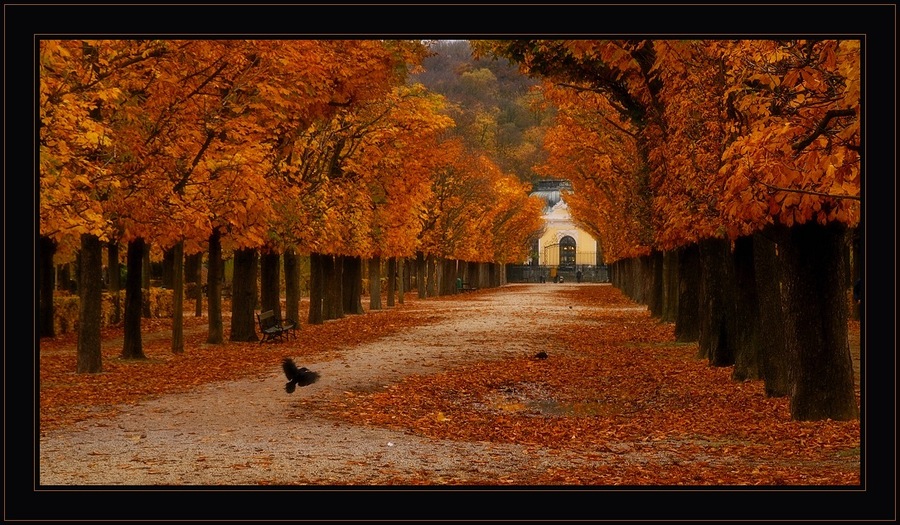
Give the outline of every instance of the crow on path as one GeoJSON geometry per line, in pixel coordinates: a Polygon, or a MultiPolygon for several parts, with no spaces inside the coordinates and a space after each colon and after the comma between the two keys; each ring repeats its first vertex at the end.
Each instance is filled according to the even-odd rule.
{"type": "Polygon", "coordinates": [[[316,382],[319,378],[319,373],[303,367],[298,368],[291,358],[284,358],[282,366],[288,381],[285,386],[286,393],[293,393],[297,386],[306,386],[316,382]]]}

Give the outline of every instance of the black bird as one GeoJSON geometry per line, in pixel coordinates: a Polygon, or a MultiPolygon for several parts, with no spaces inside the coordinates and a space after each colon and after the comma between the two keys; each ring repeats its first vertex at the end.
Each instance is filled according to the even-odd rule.
{"type": "Polygon", "coordinates": [[[546,352],[542,351],[535,354],[534,358],[539,359],[547,359],[548,355],[546,352]]]}
{"type": "Polygon", "coordinates": [[[283,369],[288,381],[285,386],[286,393],[293,393],[297,385],[302,386],[306,386],[316,382],[319,378],[319,373],[308,369],[304,367],[297,367],[291,358],[285,358],[283,361],[283,369]]]}

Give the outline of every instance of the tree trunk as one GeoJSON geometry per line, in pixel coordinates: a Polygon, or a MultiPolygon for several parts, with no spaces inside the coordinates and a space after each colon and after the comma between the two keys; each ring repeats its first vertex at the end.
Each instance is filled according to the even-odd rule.
{"type": "Polygon", "coordinates": [[[700,326],[699,349],[698,357],[707,358],[712,366],[730,366],[734,364],[734,310],[735,306],[733,264],[728,241],[717,239],[706,239],[700,243],[701,277],[699,310],[700,326]]]}
{"type": "Polygon", "coordinates": [[[273,252],[263,252],[260,256],[260,311],[267,311],[272,310],[280,320],[282,316],[280,294],[280,254],[273,252]]]}
{"type": "Polygon", "coordinates": [[[404,304],[406,291],[409,287],[408,283],[409,273],[407,267],[407,262],[406,258],[400,258],[397,263],[398,279],[398,304],[404,304]]]}
{"type": "MultiPolygon", "coordinates": [[[[244,342],[255,342],[259,340],[256,331],[256,321],[255,314],[257,303],[257,295],[258,255],[256,249],[246,248],[234,251],[234,271],[232,283],[232,315],[230,335],[229,341],[244,342]]],[[[263,307],[263,311],[268,310],[263,307]]]]}
{"type": "Polygon", "coordinates": [[[102,276],[102,246],[98,237],[90,234],[81,234],[81,267],[79,287],[79,317],[76,373],[98,373],[102,371],[101,334],[102,276]]]}
{"type": "Polygon", "coordinates": [[[648,306],[648,311],[651,300],[651,296],[654,288],[654,263],[653,265],[654,256],[650,255],[646,255],[639,258],[637,269],[639,275],[638,280],[639,287],[637,291],[638,297],[637,302],[648,306]]]}
{"type": "Polygon", "coordinates": [[[222,309],[221,286],[224,266],[222,258],[221,235],[218,227],[213,230],[209,240],[209,249],[207,279],[208,327],[207,344],[222,344],[224,340],[224,331],[222,309]]]}
{"type": "Polygon", "coordinates": [[[777,256],[775,228],[769,228],[763,232],[754,234],[753,260],[757,294],[759,322],[760,343],[760,374],[764,382],[765,394],[770,397],[783,397],[789,395],[791,382],[790,375],[791,366],[784,339],[785,331],[783,309],[780,289],[782,278],[777,256]]]}
{"type": "Polygon", "coordinates": [[[397,274],[397,259],[394,257],[389,257],[387,263],[387,307],[395,307],[395,299],[396,287],[398,283],[397,274]]]}
{"type": "Polygon", "coordinates": [[[172,353],[181,355],[184,351],[184,316],[183,312],[184,294],[184,279],[183,250],[184,242],[180,241],[171,249],[172,259],[173,310],[172,337],[172,353]]]}
{"type": "Polygon", "coordinates": [[[294,321],[299,329],[299,304],[301,299],[300,278],[300,271],[298,257],[293,250],[288,250],[283,254],[284,262],[285,294],[286,300],[285,318],[294,321]]]}
{"type": "Polygon", "coordinates": [[[779,256],[784,268],[782,288],[786,334],[786,344],[789,354],[795,355],[796,372],[790,375],[794,380],[791,398],[791,419],[805,421],[830,419],[835,420],[855,420],[859,414],[854,388],[853,370],[847,330],[848,311],[845,286],[842,275],[845,227],[837,224],[822,226],[816,223],[790,227],[784,243],[779,243],[779,256]]]}
{"type": "Polygon", "coordinates": [[[107,259],[108,289],[111,299],[112,306],[111,323],[118,324],[122,319],[122,306],[120,290],[122,285],[119,258],[119,249],[118,242],[112,241],[107,244],[107,259]]]}
{"type": "Polygon", "coordinates": [[[141,268],[141,286],[144,291],[142,294],[142,313],[143,317],[148,318],[152,317],[150,298],[150,289],[151,285],[150,278],[151,273],[150,254],[151,248],[150,244],[145,241],[144,244],[141,268]]]}
{"type": "Polygon", "coordinates": [[[56,289],[62,291],[66,291],[70,290],[70,283],[71,279],[70,274],[70,264],[63,264],[56,268],[56,289]]]}
{"type": "Polygon", "coordinates": [[[434,255],[429,254],[426,258],[426,268],[427,272],[426,281],[426,293],[427,297],[432,297],[436,296],[436,263],[434,255]]]}
{"type": "MultiPolygon", "coordinates": [[[[849,236],[849,260],[850,270],[849,268],[850,280],[849,285],[853,290],[859,280],[860,283],[859,288],[860,300],[862,296],[862,257],[860,228],[862,224],[852,229],[849,236]]],[[[850,311],[850,317],[855,320],[861,320],[860,311],[863,301],[853,298],[850,311]]]]}
{"type": "Polygon", "coordinates": [[[144,254],[146,247],[143,239],[139,238],[129,242],[126,255],[127,261],[127,267],[124,316],[124,342],[121,357],[125,359],[144,359],[145,356],[142,349],[141,328],[142,309],[144,302],[142,298],[142,273],[144,266],[144,254]]]}
{"type": "Polygon", "coordinates": [[[759,354],[759,307],[756,282],[753,261],[753,237],[740,237],[735,242],[735,247],[733,256],[735,281],[735,310],[736,314],[735,329],[735,346],[734,367],[732,376],[735,381],[753,380],[760,379],[759,354]]]}
{"type": "Polygon", "coordinates": [[[381,310],[381,257],[376,255],[368,260],[369,299],[369,310],[374,311],[381,310]]]}
{"type": "Polygon", "coordinates": [[[679,283],[678,275],[679,269],[678,250],[669,250],[664,253],[663,262],[663,310],[661,320],[667,323],[675,323],[678,315],[679,283]]]}
{"type": "Polygon", "coordinates": [[[441,282],[440,295],[452,295],[457,293],[456,286],[457,266],[458,262],[455,259],[453,260],[442,258],[441,261],[441,282]]]}
{"type": "Polygon", "coordinates": [[[343,306],[342,279],[343,263],[340,256],[325,255],[323,259],[323,265],[322,265],[324,281],[323,308],[323,316],[325,320],[339,319],[344,317],[343,306]]]}
{"type": "Polygon", "coordinates": [[[424,252],[416,252],[415,267],[415,275],[418,297],[420,299],[426,299],[426,288],[425,284],[426,264],[424,252]]]}
{"type": "Polygon", "coordinates": [[[365,313],[361,303],[362,287],[362,259],[357,256],[343,256],[340,261],[342,265],[342,298],[343,312],[347,314],[356,315],[365,313]]]}
{"type": "Polygon", "coordinates": [[[314,252],[310,254],[310,268],[309,301],[308,324],[313,325],[322,324],[324,321],[323,303],[324,289],[324,255],[314,252]]]}
{"type": "Polygon", "coordinates": [[[195,299],[195,317],[202,317],[203,312],[202,307],[203,294],[202,291],[202,264],[203,252],[198,253],[187,256],[185,262],[185,281],[188,285],[188,292],[187,296],[195,299]]]}
{"type": "Polygon", "coordinates": [[[647,281],[647,289],[648,293],[647,298],[648,309],[652,318],[662,319],[663,309],[663,280],[664,276],[663,267],[663,253],[654,249],[647,259],[647,266],[649,274],[649,278],[647,281]]]}
{"type": "Polygon", "coordinates": [[[39,302],[39,338],[54,337],[55,333],[54,319],[55,313],[54,299],[55,275],[54,255],[57,249],[57,244],[51,237],[41,235],[39,245],[39,287],[40,291],[39,302]]]}

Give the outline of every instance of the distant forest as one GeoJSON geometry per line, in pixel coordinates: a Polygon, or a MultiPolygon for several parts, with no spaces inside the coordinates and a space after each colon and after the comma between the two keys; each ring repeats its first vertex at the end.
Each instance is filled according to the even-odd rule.
{"type": "Polygon", "coordinates": [[[516,66],[503,59],[473,59],[468,40],[436,41],[432,44],[433,55],[423,61],[424,72],[414,75],[411,79],[446,97],[451,105],[450,116],[458,123],[455,132],[474,150],[482,150],[505,172],[515,175],[521,180],[529,182],[553,176],[539,173],[536,169],[544,161],[545,155],[542,146],[545,127],[552,118],[552,112],[540,107],[541,96],[531,90],[540,83],[520,73],[516,66]]]}

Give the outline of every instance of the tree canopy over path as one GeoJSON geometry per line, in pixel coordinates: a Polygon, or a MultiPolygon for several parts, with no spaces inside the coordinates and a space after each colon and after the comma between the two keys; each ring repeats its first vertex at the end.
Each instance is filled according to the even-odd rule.
{"type": "MultiPolygon", "coordinates": [[[[315,435],[301,437],[328,465],[322,470],[359,483],[528,484],[533,478],[555,483],[670,480],[753,479],[764,485],[848,482],[828,443],[844,445],[861,433],[852,490],[829,491],[824,506],[806,499],[813,491],[791,491],[788,517],[897,514],[870,501],[882,493],[895,500],[895,281],[895,196],[896,5],[785,5],[520,7],[510,34],[592,34],[608,22],[624,33],[590,40],[483,40],[485,55],[515,62],[541,87],[509,105],[481,104],[469,115],[405,81],[421,61],[421,42],[381,41],[393,29],[406,36],[411,13],[426,28],[444,6],[395,6],[400,16],[384,16],[371,42],[336,41],[285,50],[242,40],[142,40],[166,27],[175,35],[241,33],[256,21],[259,34],[295,35],[300,26],[349,34],[357,22],[370,31],[381,6],[330,6],[221,5],[198,17],[199,5],[169,6],[177,14],[140,5],[4,5],[8,76],[7,115],[32,103],[35,126],[30,134],[9,125],[7,182],[22,180],[14,158],[35,176],[30,189],[4,192],[12,202],[33,192],[37,258],[34,381],[20,389],[11,386],[28,366],[6,366],[7,392],[33,391],[40,411],[9,430],[8,458],[30,447],[31,431],[109,437],[96,421],[126,409],[115,444],[160,447],[168,430],[143,402],[183,423],[206,411],[178,414],[164,399],[194,400],[228,413],[222,393],[276,380],[278,359],[255,342],[254,307],[275,307],[302,321],[298,267],[312,260],[316,286],[304,328],[329,344],[349,335],[348,348],[403,333],[422,322],[418,314],[384,323],[378,296],[377,267],[388,282],[388,307],[411,300],[409,273],[420,283],[418,297],[452,294],[456,276],[501,286],[504,260],[519,260],[536,215],[521,181],[540,176],[568,177],[577,191],[566,200],[582,225],[601,240],[614,284],[631,306],[667,344],[634,344],[608,359],[612,369],[552,352],[546,361],[524,355],[434,374],[432,366],[394,384],[396,388],[326,393],[326,382],[291,399],[300,421],[327,421],[335,428],[377,431],[392,444],[332,469],[347,456],[314,448],[315,435]],[[702,439],[671,442],[690,421],[648,417],[642,421],[671,432],[634,441],[627,424],[574,454],[556,447],[583,429],[585,420],[650,416],[673,408],[673,391],[651,387],[683,376],[703,385],[708,373],[718,389],[690,389],[678,401],[725,399],[757,409],[733,415],[740,443],[694,411],[702,439]],[[453,450],[480,461],[432,478],[396,467],[397,433],[421,443],[461,444],[413,457],[427,474],[453,450]],[[517,145],[511,128],[526,100],[543,104],[542,139],[534,133],[517,145]],[[722,451],[757,460],[757,470],[692,460],[722,451]],[[148,298],[173,297],[172,324],[145,316],[148,298]],[[54,304],[73,311],[78,334],[54,334],[54,304]],[[362,314],[360,260],[370,268],[370,312],[362,314]],[[127,282],[99,282],[103,267],[127,263],[127,282]],[[530,478],[508,475],[523,464],[512,451],[535,451],[530,478]],[[111,19],[118,35],[136,27],[139,41],[91,40],[109,33],[111,19]],[[758,456],[752,444],[769,438],[779,457],[758,456]],[[490,195],[461,209],[473,182],[490,195]],[[633,397],[595,390],[611,377],[633,397]],[[766,38],[735,39],[727,33],[737,20],[739,36],[765,32],[766,38]],[[671,34],[673,14],[679,15],[678,40],[646,36],[671,34]],[[162,262],[163,288],[147,275],[162,262]],[[181,301],[195,301],[196,317],[182,314],[181,301]],[[697,369],[669,369],[682,356],[697,369]],[[540,377],[543,391],[516,374],[540,377]],[[445,392],[460,393],[459,405],[443,399],[445,392]],[[630,444],[633,449],[603,448],[605,443],[630,444]],[[494,157],[470,146],[494,147],[494,157]],[[693,32],[723,40],[690,39],[693,32]],[[479,216],[478,227],[458,217],[479,216]],[[887,484],[873,476],[887,468],[887,484]],[[845,496],[865,505],[842,505],[845,496]],[[873,450],[883,440],[894,449],[873,450]]],[[[297,476],[296,449],[274,459],[255,449],[240,462],[192,465],[220,480],[243,470],[276,472],[299,484],[329,482],[297,476]]],[[[115,464],[96,453],[71,471],[63,448],[55,472],[74,480],[83,465],[158,479],[172,465],[114,452],[115,464]]],[[[124,491],[93,506],[87,491],[72,505],[35,504],[40,492],[7,493],[10,518],[33,511],[102,513],[128,498],[124,491]]],[[[584,335],[586,356],[603,349],[605,320],[581,317],[569,332],[584,335]]],[[[260,506],[238,504],[233,491],[222,506],[200,508],[198,494],[187,495],[199,515],[259,511],[260,506]]],[[[772,518],[772,507],[754,497],[723,516],[772,518]]],[[[303,364],[336,366],[338,354],[306,361],[324,347],[313,344],[293,354],[303,364]]],[[[235,433],[213,421],[222,432],[202,434],[223,458],[235,433]]],[[[547,499],[509,507],[493,494],[490,508],[551,513],[547,499]]],[[[489,67],[465,69],[466,86],[496,86],[489,67]]],[[[672,506],[653,504],[643,491],[636,509],[672,518],[672,506]]],[[[474,12],[466,18],[500,30],[501,21],[474,12]]],[[[589,514],[613,509],[592,492],[589,514]]],[[[708,493],[680,508],[710,510],[708,493]]],[[[154,496],[134,509],[165,513],[154,496]]],[[[259,448],[289,445],[281,434],[259,448]]],[[[445,321],[443,314],[431,312],[424,325],[445,321]]],[[[15,342],[19,323],[10,319],[9,339],[15,342]]],[[[370,509],[390,507],[388,492],[370,509]]],[[[9,270],[12,283],[31,271],[9,270]]]]}

